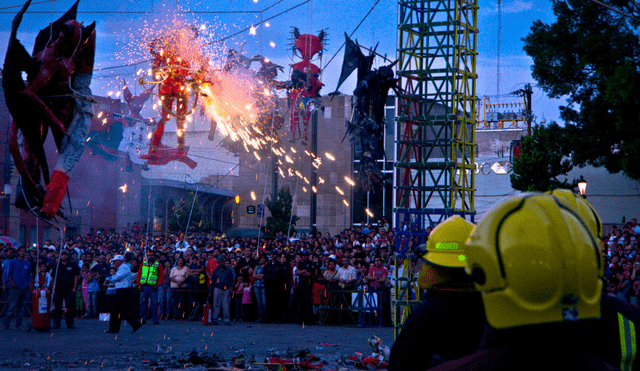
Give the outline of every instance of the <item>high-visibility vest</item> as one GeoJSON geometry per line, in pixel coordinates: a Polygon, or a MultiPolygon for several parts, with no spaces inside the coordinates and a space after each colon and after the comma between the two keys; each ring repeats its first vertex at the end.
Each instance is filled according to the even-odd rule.
{"type": "Polygon", "coordinates": [[[145,262],[140,269],[142,269],[140,282],[142,286],[145,284],[155,286],[158,280],[158,271],[159,263],[157,262],[150,266],[145,262]]]}
{"type": "Polygon", "coordinates": [[[618,313],[618,319],[621,350],[621,362],[620,367],[623,371],[632,370],[637,351],[636,344],[636,336],[634,323],[626,318],[620,313],[618,313]]]}

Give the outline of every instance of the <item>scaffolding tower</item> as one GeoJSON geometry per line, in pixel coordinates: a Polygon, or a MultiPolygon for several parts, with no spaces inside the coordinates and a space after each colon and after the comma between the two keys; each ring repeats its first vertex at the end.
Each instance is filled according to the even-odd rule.
{"type": "Polygon", "coordinates": [[[396,121],[396,157],[394,167],[394,207],[396,234],[396,263],[394,271],[393,307],[394,315],[394,336],[398,334],[412,307],[420,302],[420,291],[417,287],[412,250],[427,240],[426,229],[453,215],[473,219],[475,213],[474,200],[476,99],[477,0],[399,0],[398,67],[401,89],[398,99],[396,121]]]}

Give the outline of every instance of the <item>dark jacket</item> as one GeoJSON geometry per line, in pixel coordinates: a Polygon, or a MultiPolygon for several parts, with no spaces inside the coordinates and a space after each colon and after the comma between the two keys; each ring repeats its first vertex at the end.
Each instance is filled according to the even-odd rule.
{"type": "Polygon", "coordinates": [[[214,288],[219,288],[217,289],[225,290],[233,287],[234,281],[234,274],[231,268],[224,266],[224,270],[222,268],[223,266],[219,266],[213,271],[212,276],[210,289],[212,292],[214,288]]]}
{"type": "Polygon", "coordinates": [[[413,309],[391,349],[389,365],[389,371],[411,370],[416,371],[426,370],[440,363],[475,353],[481,342],[486,322],[481,294],[477,293],[444,292],[430,291],[425,298],[424,302],[413,309]]]}

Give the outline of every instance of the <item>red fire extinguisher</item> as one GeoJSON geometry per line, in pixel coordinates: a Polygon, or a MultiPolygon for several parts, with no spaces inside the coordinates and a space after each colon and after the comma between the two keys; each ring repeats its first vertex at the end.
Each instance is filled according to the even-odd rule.
{"type": "Polygon", "coordinates": [[[205,304],[203,307],[203,325],[210,325],[211,323],[212,304],[205,304]]]}
{"type": "Polygon", "coordinates": [[[50,329],[50,313],[51,293],[46,287],[44,288],[36,288],[32,293],[32,322],[31,327],[35,330],[41,332],[48,332],[50,329]]]}

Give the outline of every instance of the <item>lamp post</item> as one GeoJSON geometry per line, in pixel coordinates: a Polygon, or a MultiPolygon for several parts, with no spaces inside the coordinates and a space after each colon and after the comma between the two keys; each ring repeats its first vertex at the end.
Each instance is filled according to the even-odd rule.
{"type": "Polygon", "coordinates": [[[588,197],[586,195],[587,182],[582,175],[579,177],[577,185],[578,185],[579,194],[584,198],[588,197]]]}

